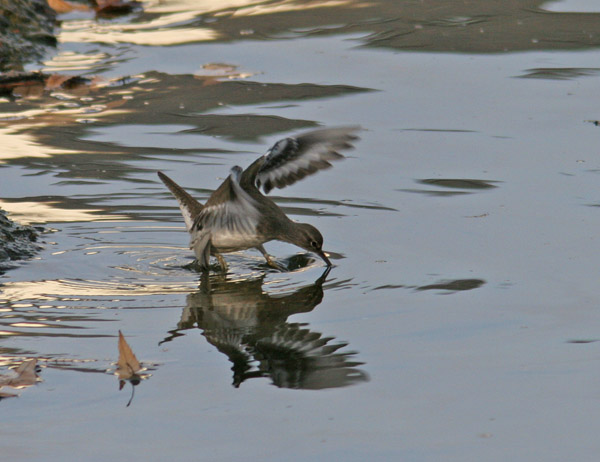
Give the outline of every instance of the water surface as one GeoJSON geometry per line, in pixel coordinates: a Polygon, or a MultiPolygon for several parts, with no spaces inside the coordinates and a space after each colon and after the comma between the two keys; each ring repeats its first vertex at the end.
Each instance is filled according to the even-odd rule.
{"type": "Polygon", "coordinates": [[[599,13],[567,2],[513,2],[274,2],[230,1],[216,8],[199,1],[144,2],[143,9],[121,18],[99,19],[81,12],[60,15],[59,47],[41,63],[26,63],[27,69],[89,78],[76,88],[43,87],[0,101],[0,205],[17,221],[44,225],[43,249],[37,256],[0,276],[0,347],[3,370],[36,357],[41,381],[21,390],[21,397],[2,399],[4,454],[26,460],[62,461],[76,453],[93,462],[116,455],[145,460],[310,460],[337,461],[594,460],[597,454],[598,374],[596,370],[600,333],[598,278],[600,206],[598,143],[599,13]],[[316,126],[362,125],[357,147],[331,169],[271,195],[292,217],[319,227],[336,267],[327,273],[319,259],[284,243],[267,243],[267,250],[292,269],[288,273],[268,269],[257,251],[229,255],[230,273],[204,276],[190,268],[193,259],[177,204],[155,175],[161,169],[204,202],[234,165],[246,166],[278,139],[316,126]],[[115,373],[119,329],[146,370],[128,408],[132,384],[121,389],[115,373]]]}

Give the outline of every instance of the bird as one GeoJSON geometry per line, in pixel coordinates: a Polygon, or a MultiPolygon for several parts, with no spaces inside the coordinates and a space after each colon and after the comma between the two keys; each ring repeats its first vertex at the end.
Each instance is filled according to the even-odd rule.
{"type": "Polygon", "coordinates": [[[211,256],[216,257],[223,271],[227,271],[227,264],[222,254],[254,248],[261,252],[269,266],[282,269],[266,251],[263,244],[272,240],[277,240],[293,244],[320,257],[329,268],[332,264],[323,249],[323,235],[311,224],[292,221],[275,202],[266,196],[273,188],[283,188],[319,171],[332,167],[331,162],[345,158],[339,151],[352,148],[352,142],[358,139],[357,132],[360,126],[344,126],[313,130],[279,140],[264,154],[244,169],[238,166],[232,168],[229,175],[203,205],[165,174],[158,170],[158,176],[177,200],[190,236],[190,248],[194,251],[200,270],[208,270],[211,256]]]}

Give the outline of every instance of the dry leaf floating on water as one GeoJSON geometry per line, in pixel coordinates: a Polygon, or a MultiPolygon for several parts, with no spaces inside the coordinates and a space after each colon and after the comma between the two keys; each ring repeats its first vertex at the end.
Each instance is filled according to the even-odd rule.
{"type": "Polygon", "coordinates": [[[125,381],[129,381],[132,385],[132,391],[131,398],[127,404],[127,408],[131,403],[134,396],[135,386],[139,384],[141,380],[149,377],[149,374],[140,374],[147,369],[142,367],[140,363],[125,339],[121,331],[119,329],[119,338],[118,342],[119,358],[117,364],[117,369],[115,373],[119,379],[119,391],[125,386],[125,381]]]}
{"type": "Polygon", "coordinates": [[[116,372],[120,380],[135,380],[138,372],[142,371],[142,367],[136,357],[129,345],[126,341],[121,331],[119,329],[119,339],[118,343],[119,357],[117,365],[117,370],[116,372]]]}

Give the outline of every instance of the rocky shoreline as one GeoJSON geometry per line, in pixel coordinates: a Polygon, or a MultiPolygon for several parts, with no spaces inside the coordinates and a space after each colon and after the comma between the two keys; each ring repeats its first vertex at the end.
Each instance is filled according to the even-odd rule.
{"type": "Polygon", "coordinates": [[[18,224],[9,219],[4,211],[0,210],[0,274],[12,266],[11,262],[27,259],[33,257],[41,248],[37,241],[43,228],[23,225],[18,224]]]}
{"type": "Polygon", "coordinates": [[[0,71],[22,70],[24,63],[33,62],[42,58],[48,50],[55,47],[57,42],[53,32],[56,22],[56,13],[50,8],[45,0],[0,0],[0,71]]]}

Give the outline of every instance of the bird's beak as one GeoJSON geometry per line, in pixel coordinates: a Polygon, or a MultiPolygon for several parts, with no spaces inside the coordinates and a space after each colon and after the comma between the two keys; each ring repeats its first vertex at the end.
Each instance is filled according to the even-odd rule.
{"type": "Polygon", "coordinates": [[[326,255],[324,251],[320,250],[321,251],[316,252],[324,261],[328,267],[329,267],[333,266],[331,262],[326,255]]]}

